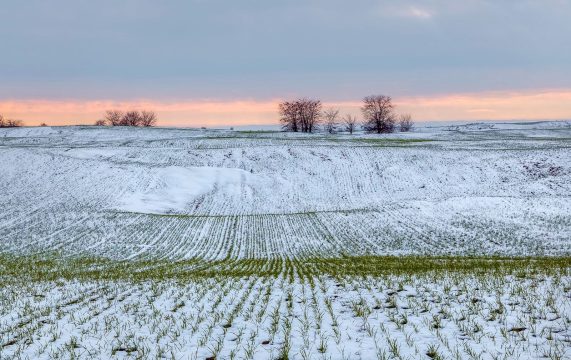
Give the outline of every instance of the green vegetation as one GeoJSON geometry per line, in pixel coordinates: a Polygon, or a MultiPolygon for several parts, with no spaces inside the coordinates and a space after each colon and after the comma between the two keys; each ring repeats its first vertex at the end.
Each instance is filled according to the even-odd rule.
{"type": "MultiPolygon", "coordinates": [[[[0,278],[3,283],[22,281],[30,282],[64,280],[92,281],[97,280],[119,280],[136,281],[159,280],[186,280],[215,277],[276,277],[286,274],[297,274],[300,279],[322,276],[331,276],[337,278],[353,276],[359,277],[372,276],[435,274],[439,273],[490,276],[499,276],[514,275],[520,277],[539,273],[548,275],[569,276],[571,269],[571,257],[461,257],[393,256],[349,256],[340,258],[258,259],[230,259],[211,261],[195,259],[177,261],[157,260],[142,260],[120,261],[88,257],[72,258],[59,258],[55,255],[49,256],[19,256],[4,254],[0,256],[0,278]]],[[[293,280],[293,276],[285,277],[293,280]]]]}
{"type": "Polygon", "coordinates": [[[392,138],[367,137],[363,138],[355,138],[350,141],[356,142],[360,142],[378,145],[383,144],[408,144],[416,143],[433,142],[441,140],[429,139],[414,139],[396,138],[392,138]]]}
{"type": "Polygon", "coordinates": [[[267,134],[276,133],[280,133],[283,131],[275,130],[237,130],[236,133],[243,134],[254,134],[252,135],[259,134],[267,134]]]}
{"type": "Polygon", "coordinates": [[[93,258],[64,258],[56,254],[45,256],[17,256],[2,254],[0,260],[0,350],[3,359],[38,358],[63,359],[89,357],[184,358],[197,359],[220,358],[308,359],[337,356],[349,359],[357,348],[365,358],[500,359],[518,358],[523,354],[533,358],[564,359],[568,354],[568,337],[570,332],[571,258],[553,258],[378,256],[356,256],[338,258],[254,259],[206,261],[197,259],[181,261],[121,261],[93,258]]]}

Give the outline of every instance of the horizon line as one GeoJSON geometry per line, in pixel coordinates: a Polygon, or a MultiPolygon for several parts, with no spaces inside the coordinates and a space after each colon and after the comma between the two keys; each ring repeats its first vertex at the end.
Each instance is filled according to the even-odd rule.
{"type": "MultiPolygon", "coordinates": [[[[164,127],[239,126],[271,125],[278,124],[279,118],[277,104],[284,99],[278,98],[262,100],[243,98],[241,99],[209,99],[167,100],[138,99],[122,100],[100,99],[8,99],[0,100],[0,113],[6,117],[22,120],[27,125],[31,125],[51,122],[54,125],[88,125],[103,117],[105,110],[115,109],[130,110],[148,109],[156,112],[159,117],[158,126],[164,127]]],[[[393,99],[397,113],[411,113],[416,122],[484,121],[542,121],[565,120],[571,118],[571,88],[523,90],[493,91],[397,97],[393,99]]],[[[360,116],[361,100],[350,100],[323,101],[324,108],[331,107],[339,108],[341,112],[360,116]]]]}

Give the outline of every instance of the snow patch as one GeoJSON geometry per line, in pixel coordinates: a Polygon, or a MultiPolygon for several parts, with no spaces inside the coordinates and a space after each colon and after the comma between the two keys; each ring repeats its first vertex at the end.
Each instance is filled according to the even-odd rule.
{"type": "Polygon", "coordinates": [[[167,214],[168,213],[185,212],[187,205],[197,198],[215,189],[225,192],[229,195],[240,193],[241,185],[246,182],[251,183],[253,175],[241,169],[233,168],[205,167],[192,167],[188,168],[172,166],[164,168],[157,169],[153,182],[145,191],[136,191],[126,196],[120,201],[119,210],[129,211],[133,212],[167,214]]]}

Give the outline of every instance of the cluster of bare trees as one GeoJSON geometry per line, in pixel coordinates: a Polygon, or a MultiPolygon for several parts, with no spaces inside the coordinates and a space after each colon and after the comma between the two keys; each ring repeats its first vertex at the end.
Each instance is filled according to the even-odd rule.
{"type": "Polygon", "coordinates": [[[361,110],[364,118],[363,129],[368,132],[383,133],[389,133],[393,132],[395,127],[396,117],[394,114],[394,106],[391,97],[383,95],[372,95],[364,98],[361,110]]]}
{"type": "Polygon", "coordinates": [[[292,101],[285,101],[279,104],[279,111],[281,118],[282,127],[284,130],[296,132],[300,131],[303,132],[312,132],[316,129],[321,117],[322,108],[322,104],[320,100],[316,100],[303,98],[292,101]]]}
{"type": "Polygon", "coordinates": [[[105,114],[104,119],[97,120],[95,123],[96,126],[103,126],[107,125],[112,126],[137,126],[148,127],[155,126],[157,121],[157,117],[156,113],[152,111],[148,111],[144,110],[139,112],[135,110],[131,111],[125,112],[118,110],[108,110],[105,114]]]}
{"type": "Polygon", "coordinates": [[[0,113],[0,128],[11,127],[18,127],[23,126],[23,122],[21,120],[7,119],[2,115],[0,113]]]}
{"type": "Polygon", "coordinates": [[[377,133],[389,133],[393,132],[398,128],[402,132],[406,132],[411,130],[413,126],[412,116],[409,114],[401,114],[399,115],[394,112],[395,107],[390,96],[380,95],[372,95],[364,98],[361,110],[364,118],[363,127],[365,131],[377,133]]]}
{"type": "Polygon", "coordinates": [[[330,134],[333,134],[339,131],[345,131],[351,134],[356,130],[358,122],[357,117],[350,114],[347,114],[341,118],[339,109],[331,108],[327,108],[323,113],[323,127],[324,131],[330,134]]]}
{"type": "MultiPolygon", "coordinates": [[[[328,133],[334,133],[338,131],[345,131],[351,134],[356,130],[359,123],[356,116],[348,114],[341,118],[340,113],[338,109],[330,108],[322,111],[322,104],[320,100],[302,98],[292,101],[285,101],[279,104],[280,121],[284,130],[296,132],[314,132],[321,124],[324,131],[328,133]]],[[[382,95],[372,95],[364,98],[361,108],[363,119],[360,125],[364,131],[375,133],[391,133],[398,129],[403,132],[410,131],[414,124],[410,114],[403,114],[399,115],[395,113],[395,107],[390,96],[382,95]]]]}

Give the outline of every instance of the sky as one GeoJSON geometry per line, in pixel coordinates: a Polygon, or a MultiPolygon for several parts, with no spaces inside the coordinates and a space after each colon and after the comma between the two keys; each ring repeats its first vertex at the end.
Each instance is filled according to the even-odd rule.
{"type": "Polygon", "coordinates": [[[338,107],[344,112],[359,114],[360,99],[369,94],[384,94],[392,96],[399,112],[409,112],[418,121],[571,119],[571,0],[466,1],[299,0],[243,1],[201,0],[51,0],[3,1],[0,12],[0,113],[33,126],[43,122],[53,125],[94,123],[108,108],[156,110],[162,126],[222,126],[277,123],[277,104],[280,100],[301,97],[320,98],[326,106],[338,107]]]}

